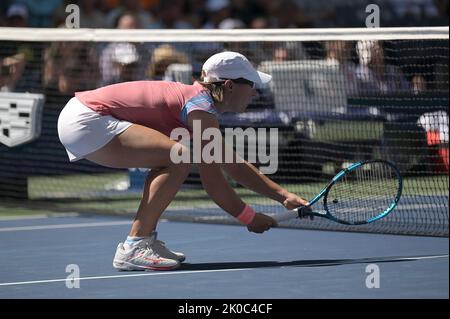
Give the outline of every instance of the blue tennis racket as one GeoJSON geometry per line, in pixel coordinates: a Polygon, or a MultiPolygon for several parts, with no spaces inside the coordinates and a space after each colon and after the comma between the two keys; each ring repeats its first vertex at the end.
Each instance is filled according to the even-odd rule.
{"type": "Polygon", "coordinates": [[[374,222],[386,216],[395,209],[401,197],[403,184],[401,175],[397,167],[390,162],[383,160],[370,160],[356,163],[341,171],[311,200],[307,206],[303,206],[288,212],[272,216],[277,222],[296,217],[316,216],[323,217],[338,223],[349,225],[360,225],[374,222]],[[312,206],[316,204],[322,198],[323,209],[319,210],[314,210],[312,206]]]}

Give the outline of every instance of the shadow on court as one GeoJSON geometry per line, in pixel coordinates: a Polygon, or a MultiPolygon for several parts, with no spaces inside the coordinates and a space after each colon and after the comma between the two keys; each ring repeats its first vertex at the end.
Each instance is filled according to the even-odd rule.
{"type": "Polygon", "coordinates": [[[295,267],[313,267],[336,266],[351,264],[382,263],[404,262],[430,258],[441,258],[448,257],[448,255],[431,255],[429,256],[406,256],[384,257],[349,259],[310,260],[296,260],[288,262],[267,261],[253,262],[237,262],[215,263],[182,263],[178,271],[188,271],[186,270],[194,271],[230,269],[243,269],[266,268],[295,267]]]}

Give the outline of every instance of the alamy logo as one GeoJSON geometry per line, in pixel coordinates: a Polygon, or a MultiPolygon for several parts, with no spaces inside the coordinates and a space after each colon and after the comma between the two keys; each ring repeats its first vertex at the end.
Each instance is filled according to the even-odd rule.
{"type": "Polygon", "coordinates": [[[380,26],[380,9],[378,5],[374,4],[368,4],[366,8],[366,13],[370,13],[366,18],[365,23],[367,28],[379,28],[380,26]]]}
{"type": "Polygon", "coordinates": [[[248,128],[244,130],[241,128],[225,128],[225,143],[223,143],[222,135],[220,130],[215,128],[208,128],[202,131],[200,120],[193,120],[192,143],[192,155],[190,151],[191,147],[190,134],[188,130],[180,127],[175,129],[171,132],[170,138],[179,142],[172,147],[170,156],[173,163],[240,163],[244,162],[244,150],[247,149],[247,160],[251,163],[261,163],[260,170],[263,174],[272,174],[276,172],[278,168],[278,128],[270,128],[268,133],[266,128],[248,128]],[[233,149],[233,145],[236,150],[236,157],[233,149]]]}
{"type": "Polygon", "coordinates": [[[366,278],[365,284],[368,289],[379,288],[380,288],[380,270],[377,264],[368,264],[365,270],[367,274],[368,272],[369,274],[366,278]]]}
{"type": "Polygon", "coordinates": [[[80,10],[78,5],[74,4],[70,4],[66,6],[65,11],[67,13],[69,13],[65,21],[66,28],[80,28],[80,10]]]}
{"type": "Polygon", "coordinates": [[[76,264],[70,264],[66,266],[65,272],[70,274],[66,277],[65,285],[66,283],[66,287],[70,289],[75,288],[80,288],[80,269],[78,265],[76,264]]]}

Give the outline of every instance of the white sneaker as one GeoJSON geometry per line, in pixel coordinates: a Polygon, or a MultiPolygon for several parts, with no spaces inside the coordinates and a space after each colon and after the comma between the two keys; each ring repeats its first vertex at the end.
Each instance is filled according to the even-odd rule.
{"type": "Polygon", "coordinates": [[[178,268],[180,264],[179,260],[166,258],[160,255],[152,246],[151,238],[145,238],[130,246],[122,244],[124,243],[119,243],[113,261],[113,267],[120,270],[172,270],[178,268]]]}
{"type": "Polygon", "coordinates": [[[178,260],[179,262],[183,262],[186,258],[186,257],[183,253],[174,251],[171,250],[166,247],[164,242],[157,239],[157,233],[155,230],[150,237],[151,241],[153,237],[153,241],[151,245],[154,250],[161,256],[165,258],[178,260]]]}

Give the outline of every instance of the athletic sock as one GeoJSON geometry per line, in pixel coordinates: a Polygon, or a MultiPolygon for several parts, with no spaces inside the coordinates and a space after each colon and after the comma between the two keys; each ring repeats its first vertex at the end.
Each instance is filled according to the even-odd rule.
{"type": "Polygon", "coordinates": [[[127,236],[127,240],[126,238],[125,244],[129,246],[130,247],[131,247],[136,243],[144,238],[145,237],[137,237],[127,236]]]}

